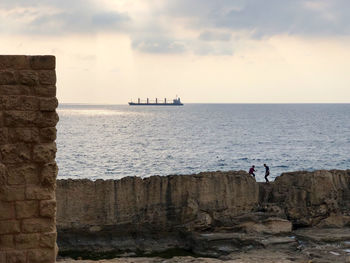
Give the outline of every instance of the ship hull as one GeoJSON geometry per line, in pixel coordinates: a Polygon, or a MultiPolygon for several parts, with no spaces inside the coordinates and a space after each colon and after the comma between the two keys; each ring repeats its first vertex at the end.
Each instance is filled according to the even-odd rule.
{"type": "Polygon", "coordinates": [[[165,103],[138,103],[129,102],[129,105],[132,106],[183,106],[183,105],[181,102],[180,104],[168,103],[165,104],[165,103]]]}

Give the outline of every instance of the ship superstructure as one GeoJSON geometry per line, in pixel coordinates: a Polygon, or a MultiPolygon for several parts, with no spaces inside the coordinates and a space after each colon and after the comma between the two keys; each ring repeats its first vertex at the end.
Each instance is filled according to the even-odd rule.
{"type": "Polygon", "coordinates": [[[137,102],[129,102],[129,105],[132,106],[183,106],[183,103],[181,102],[180,97],[176,97],[176,98],[171,101],[173,102],[168,102],[168,101],[165,97],[162,101],[157,98],[154,99],[156,100],[151,100],[148,98],[145,100],[141,100],[139,97],[137,102]]]}

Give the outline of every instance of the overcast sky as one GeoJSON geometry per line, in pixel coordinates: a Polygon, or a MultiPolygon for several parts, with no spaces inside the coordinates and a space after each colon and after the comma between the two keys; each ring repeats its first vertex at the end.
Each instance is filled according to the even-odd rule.
{"type": "Polygon", "coordinates": [[[333,102],[350,102],[350,0],[166,0],[145,0],[141,1],[123,0],[0,0],[0,45],[2,54],[52,54],[56,56],[58,81],[58,97],[61,102],[126,104],[130,99],[180,96],[184,102],[236,103],[333,102]]]}

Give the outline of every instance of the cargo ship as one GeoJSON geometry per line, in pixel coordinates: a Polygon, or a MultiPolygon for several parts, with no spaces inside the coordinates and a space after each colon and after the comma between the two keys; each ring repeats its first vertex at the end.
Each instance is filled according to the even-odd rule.
{"type": "Polygon", "coordinates": [[[149,100],[149,98],[146,99],[146,101],[142,101],[139,97],[137,102],[132,102],[132,101],[128,103],[130,106],[183,106],[183,104],[178,96],[171,102],[170,101],[169,103],[165,97],[163,101],[158,100],[158,98],[157,98],[153,101],[149,100]]]}

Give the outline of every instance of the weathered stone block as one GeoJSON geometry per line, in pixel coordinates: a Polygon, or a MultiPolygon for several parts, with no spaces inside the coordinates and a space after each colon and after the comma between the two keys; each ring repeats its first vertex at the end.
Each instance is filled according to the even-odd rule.
{"type": "Polygon", "coordinates": [[[40,101],[40,110],[43,111],[53,111],[57,108],[58,104],[58,100],[54,97],[50,98],[41,98],[40,101]]]}
{"type": "Polygon", "coordinates": [[[19,234],[15,236],[15,241],[16,249],[25,249],[38,248],[39,246],[40,234],[19,234]]]}
{"type": "Polygon", "coordinates": [[[0,146],[0,151],[2,158],[2,162],[6,164],[10,164],[24,162],[29,161],[31,158],[31,149],[30,145],[24,144],[8,144],[0,146]]]}
{"type": "Polygon", "coordinates": [[[26,219],[22,220],[22,231],[25,233],[30,233],[49,232],[53,232],[55,229],[55,221],[54,219],[42,218],[34,218],[30,219],[26,219]]]}
{"type": "Polygon", "coordinates": [[[0,235],[9,234],[15,234],[20,232],[20,221],[14,220],[4,220],[0,221],[0,235]]]}
{"type": "Polygon", "coordinates": [[[0,70],[7,69],[29,69],[30,67],[30,65],[28,57],[23,55],[10,55],[12,56],[6,55],[1,55],[0,58],[0,70]]]}
{"type": "Polygon", "coordinates": [[[39,138],[39,129],[37,128],[10,128],[8,134],[9,132],[9,142],[12,143],[24,142],[27,143],[36,143],[40,141],[39,138]]]}
{"type": "Polygon", "coordinates": [[[7,252],[7,259],[6,263],[26,263],[27,261],[27,255],[26,251],[10,251],[12,252],[7,252]]]}
{"type": "Polygon", "coordinates": [[[4,123],[5,123],[4,119],[4,115],[2,111],[0,111],[0,127],[4,127],[4,123]]]}
{"type": "Polygon", "coordinates": [[[8,96],[1,96],[0,98],[2,102],[4,110],[15,110],[32,111],[39,110],[39,99],[35,97],[31,96],[10,95],[6,95],[8,96]]]}
{"type": "Polygon", "coordinates": [[[10,201],[8,202],[15,201],[24,200],[25,198],[25,187],[23,186],[11,186],[3,185],[1,186],[0,187],[0,201],[10,201]]]}
{"type": "Polygon", "coordinates": [[[29,200],[45,200],[52,199],[55,197],[55,193],[54,192],[51,188],[47,188],[36,186],[31,186],[26,188],[26,198],[29,200]]]}
{"type": "Polygon", "coordinates": [[[27,185],[30,184],[38,184],[39,182],[39,171],[36,165],[34,164],[24,164],[22,165],[11,165],[7,166],[8,174],[8,178],[9,184],[20,184],[15,182],[17,181],[20,182],[24,181],[27,185]]]}
{"type": "Polygon", "coordinates": [[[33,151],[33,161],[43,163],[47,163],[51,162],[55,159],[55,155],[57,150],[56,145],[55,143],[47,143],[45,144],[39,144],[34,146],[33,151]]]}
{"type": "Polygon", "coordinates": [[[31,127],[35,125],[38,118],[38,112],[34,111],[5,111],[4,114],[4,124],[9,127],[31,127]]]}
{"type": "Polygon", "coordinates": [[[54,70],[42,70],[40,71],[39,72],[39,78],[40,84],[45,85],[55,85],[56,83],[56,74],[54,70]]]}
{"type": "Polygon", "coordinates": [[[41,234],[40,239],[40,247],[49,248],[55,248],[55,244],[57,237],[57,233],[55,232],[50,232],[52,233],[47,233],[41,234]]]}
{"type": "Polygon", "coordinates": [[[55,69],[55,64],[56,64],[55,60],[55,56],[43,55],[45,56],[34,56],[30,57],[30,65],[32,69],[39,70],[51,70],[55,69]]]}
{"type": "Polygon", "coordinates": [[[4,164],[0,163],[0,189],[6,186],[8,173],[7,168],[4,164]]]}
{"type": "Polygon", "coordinates": [[[56,214],[56,201],[54,200],[45,200],[40,202],[40,216],[45,217],[54,218],[56,214]]]}
{"type": "Polygon", "coordinates": [[[56,86],[50,85],[48,86],[38,86],[34,88],[35,94],[42,97],[55,97],[56,95],[56,86]]]}
{"type": "Polygon", "coordinates": [[[24,167],[21,168],[25,176],[25,181],[27,185],[34,184],[38,184],[39,180],[39,176],[38,169],[35,164],[31,164],[33,165],[28,165],[24,167]]]}
{"type": "Polygon", "coordinates": [[[13,249],[15,247],[14,242],[14,236],[12,235],[1,235],[0,238],[0,250],[4,250],[13,249]]]}
{"type": "Polygon", "coordinates": [[[0,201],[0,220],[9,219],[15,219],[14,206],[13,202],[8,202],[0,201]]]}
{"type": "Polygon", "coordinates": [[[0,85],[13,85],[17,83],[16,80],[15,72],[7,70],[0,70],[0,85]]]}
{"type": "Polygon", "coordinates": [[[57,129],[54,127],[48,127],[50,128],[46,128],[40,129],[40,138],[41,142],[51,142],[56,140],[57,134],[57,129]]]}
{"type": "Polygon", "coordinates": [[[17,201],[16,204],[16,218],[18,219],[35,217],[39,215],[39,202],[34,200],[32,201],[17,201]]]}
{"type": "Polygon", "coordinates": [[[9,185],[25,185],[25,179],[23,174],[19,174],[11,172],[12,173],[8,172],[8,179],[7,181],[9,185]]]}
{"type": "Polygon", "coordinates": [[[28,70],[22,70],[24,71],[19,71],[18,77],[19,83],[24,85],[31,86],[35,86],[38,84],[39,80],[39,76],[37,72],[36,71],[28,70]]]}
{"type": "Polygon", "coordinates": [[[56,183],[56,179],[58,172],[58,168],[56,163],[54,161],[53,163],[45,164],[43,168],[42,168],[40,180],[41,181],[41,185],[53,189],[56,183]]]}
{"type": "Polygon", "coordinates": [[[31,87],[26,86],[22,85],[0,85],[0,95],[29,95],[34,94],[31,87]]]}
{"type": "Polygon", "coordinates": [[[55,127],[57,123],[59,120],[58,114],[55,112],[40,112],[40,113],[37,118],[36,123],[40,128],[55,127]]]}
{"type": "Polygon", "coordinates": [[[9,96],[0,96],[0,110],[2,111],[6,109],[6,99],[5,98],[9,96]]]}
{"type": "Polygon", "coordinates": [[[0,145],[5,144],[8,142],[8,129],[6,128],[0,128],[0,145]]]}
{"type": "Polygon", "coordinates": [[[55,261],[55,251],[52,249],[38,249],[36,250],[32,250],[28,251],[28,261],[31,263],[54,263],[55,261]]]}

